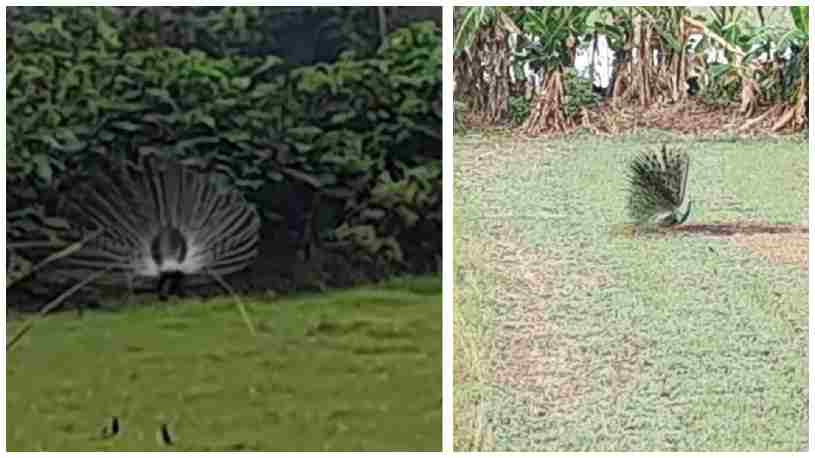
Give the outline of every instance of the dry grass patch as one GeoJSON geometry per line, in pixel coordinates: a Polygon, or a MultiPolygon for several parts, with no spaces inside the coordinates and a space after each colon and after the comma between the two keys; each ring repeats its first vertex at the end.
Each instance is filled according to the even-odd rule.
{"type": "Polygon", "coordinates": [[[764,234],[742,235],[737,235],[732,238],[733,242],[738,245],[749,249],[753,252],[768,259],[771,263],[780,263],[800,266],[802,270],[808,271],[808,233],[804,232],[798,232],[796,233],[764,234]]]}

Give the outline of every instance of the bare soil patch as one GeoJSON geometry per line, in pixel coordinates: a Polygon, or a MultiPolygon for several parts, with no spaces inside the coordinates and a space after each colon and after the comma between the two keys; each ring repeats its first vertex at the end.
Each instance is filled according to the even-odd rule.
{"type": "Polygon", "coordinates": [[[789,225],[770,225],[759,223],[740,223],[736,224],[699,224],[680,226],[672,230],[680,232],[696,233],[711,237],[726,237],[739,246],[744,247],[774,263],[780,263],[800,266],[802,270],[808,270],[808,230],[807,226],[789,225]]]}
{"type": "MultiPolygon", "coordinates": [[[[692,99],[680,104],[655,105],[645,108],[633,105],[617,106],[607,101],[595,109],[584,114],[583,127],[587,127],[598,133],[612,134],[633,133],[641,129],[662,129],[685,135],[701,136],[728,133],[745,133],[739,130],[749,121],[739,112],[739,106],[709,106],[697,100],[692,99]]],[[[753,134],[772,134],[771,129],[777,117],[768,116],[750,127],[749,132],[753,134]]],[[[763,112],[774,109],[768,107],[763,112]]]]}
{"type": "Polygon", "coordinates": [[[770,262],[787,264],[799,266],[803,270],[808,271],[808,234],[805,229],[803,232],[783,233],[770,233],[746,235],[742,234],[734,236],[733,240],[737,245],[748,248],[753,252],[768,259],[770,262]]]}
{"type": "MultiPolygon", "coordinates": [[[[808,227],[798,225],[771,225],[763,223],[747,223],[729,224],[691,224],[679,226],[668,229],[658,229],[649,232],[653,234],[660,233],[667,236],[671,233],[684,233],[695,234],[705,237],[724,238],[741,247],[747,248],[752,252],[767,259],[771,262],[798,266],[802,269],[808,271],[808,227]]],[[[621,226],[614,229],[614,233],[634,235],[637,231],[632,226],[628,232],[621,226]]]]}
{"type": "MultiPolygon", "coordinates": [[[[690,99],[682,103],[672,104],[656,104],[650,107],[643,107],[633,104],[617,105],[609,101],[604,101],[591,110],[583,110],[578,122],[562,131],[542,131],[544,135],[567,135],[579,129],[587,129],[596,135],[635,134],[641,130],[662,129],[682,135],[699,136],[724,135],[779,135],[795,133],[796,129],[788,128],[773,132],[772,128],[783,114],[780,106],[768,106],[759,108],[757,115],[749,119],[740,113],[738,105],[720,106],[708,105],[698,100],[690,99]]],[[[460,118],[467,127],[491,130],[495,128],[495,124],[486,124],[477,116],[462,112],[460,118]]],[[[519,127],[515,129],[516,133],[526,136],[526,131],[519,127]]]]}

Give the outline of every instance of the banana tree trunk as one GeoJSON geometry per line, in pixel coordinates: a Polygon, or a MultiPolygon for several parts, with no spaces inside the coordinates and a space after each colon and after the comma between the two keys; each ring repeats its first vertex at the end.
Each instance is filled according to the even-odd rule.
{"type": "Polygon", "coordinates": [[[469,51],[458,56],[454,62],[456,78],[456,99],[467,101],[469,110],[480,122],[488,124],[499,123],[507,118],[509,113],[510,73],[510,59],[511,55],[508,40],[508,32],[497,25],[479,30],[469,51]]]}
{"type": "Polygon", "coordinates": [[[542,89],[535,97],[532,104],[532,110],[521,128],[525,132],[529,135],[535,136],[543,132],[562,132],[574,125],[573,121],[565,117],[563,112],[564,96],[563,76],[562,69],[558,68],[547,75],[542,89]]]}

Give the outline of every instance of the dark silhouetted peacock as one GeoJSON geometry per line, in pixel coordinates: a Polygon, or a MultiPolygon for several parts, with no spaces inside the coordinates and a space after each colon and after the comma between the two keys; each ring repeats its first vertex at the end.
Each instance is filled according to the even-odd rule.
{"type": "Polygon", "coordinates": [[[83,244],[81,249],[64,260],[72,275],[85,275],[95,271],[109,271],[105,278],[132,287],[134,280],[154,280],[161,299],[166,299],[168,294],[180,293],[182,281],[186,277],[214,278],[229,290],[221,277],[245,268],[257,254],[258,236],[260,221],[255,208],[244,200],[240,193],[216,183],[211,175],[199,172],[177,162],[146,156],[137,163],[125,162],[108,164],[97,175],[80,180],[60,199],[60,211],[75,226],[79,226],[86,232],[98,232],[98,236],[83,244]]]}
{"type": "Polygon", "coordinates": [[[691,202],[687,194],[687,182],[690,159],[687,153],[668,149],[667,145],[663,145],[661,150],[639,154],[630,162],[627,177],[629,184],[628,208],[629,214],[636,224],[653,224],[661,226],[671,226],[684,223],[691,212],[691,202]]]}

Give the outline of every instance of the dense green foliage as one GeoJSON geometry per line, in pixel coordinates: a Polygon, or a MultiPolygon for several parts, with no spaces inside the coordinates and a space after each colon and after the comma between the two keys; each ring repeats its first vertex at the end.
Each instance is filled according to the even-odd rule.
{"type": "Polygon", "coordinates": [[[529,43],[525,50],[529,53],[525,55],[520,60],[528,63],[536,71],[542,69],[548,72],[556,69],[569,67],[574,64],[574,56],[578,38],[582,38],[586,35],[589,28],[587,20],[596,7],[579,7],[544,8],[527,7],[523,9],[523,14],[519,16],[519,25],[526,34],[540,38],[539,40],[529,43]]]}
{"type": "MultiPolygon", "coordinates": [[[[375,7],[152,7],[64,8],[10,7],[7,13],[12,40],[16,39],[17,24],[46,23],[62,19],[64,28],[69,29],[72,37],[76,36],[75,32],[88,33],[97,20],[101,20],[108,26],[104,29],[115,29],[118,39],[117,46],[129,51],[161,47],[172,47],[186,50],[198,49],[211,56],[224,57],[229,55],[258,56],[273,54],[282,57],[291,65],[305,65],[320,61],[334,61],[341,52],[352,51],[360,58],[373,56],[380,43],[375,7]]],[[[99,35],[90,32],[85,38],[96,39],[99,35]]]]}
{"type": "Polygon", "coordinates": [[[563,109],[567,116],[571,118],[580,114],[581,110],[586,109],[592,109],[598,105],[600,97],[592,91],[592,83],[590,79],[579,75],[574,69],[569,69],[564,72],[565,97],[563,109]]]}
{"type": "MultiPolygon", "coordinates": [[[[10,209],[39,213],[44,196],[63,185],[67,176],[92,172],[100,158],[132,158],[145,153],[183,160],[204,170],[220,172],[223,178],[249,194],[268,219],[287,219],[282,202],[294,198],[278,191],[302,185],[324,197],[331,217],[320,219],[325,237],[351,238],[376,255],[389,246],[386,256],[400,260],[399,235],[409,227],[439,228],[430,250],[441,253],[441,150],[431,145],[440,141],[441,120],[431,104],[441,96],[441,35],[433,23],[417,23],[389,34],[387,46],[361,60],[346,52],[337,62],[295,67],[273,55],[258,55],[264,20],[273,17],[268,8],[226,8],[204,17],[187,37],[152,36],[166,29],[168,19],[155,12],[123,15],[111,8],[28,9],[16,16],[9,42],[7,66],[7,168],[10,209]],[[247,46],[255,50],[242,55],[232,52],[247,46]],[[195,33],[209,30],[207,38],[195,33]],[[194,50],[192,44],[205,44],[194,50]]],[[[181,15],[171,30],[183,31],[191,15],[181,15]]],[[[26,214],[25,225],[43,227],[42,219],[26,214]]]]}
{"type": "Polygon", "coordinates": [[[519,125],[523,123],[529,115],[530,111],[529,102],[523,95],[515,95],[510,97],[509,101],[509,105],[511,113],[511,118],[514,125],[519,125]]]}

